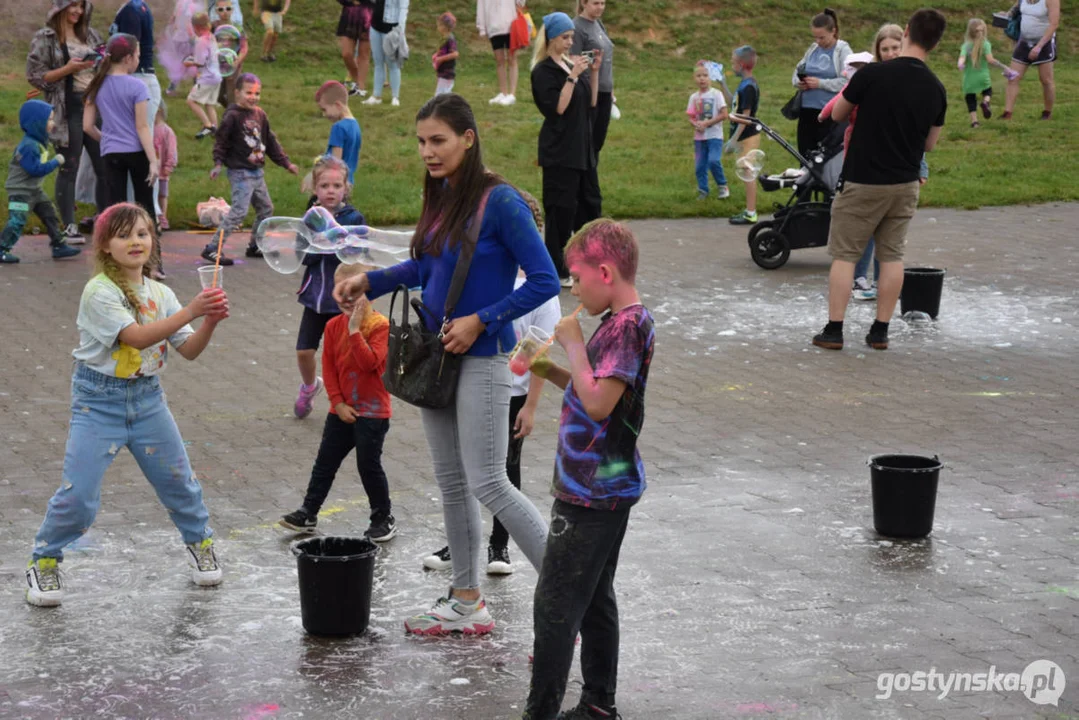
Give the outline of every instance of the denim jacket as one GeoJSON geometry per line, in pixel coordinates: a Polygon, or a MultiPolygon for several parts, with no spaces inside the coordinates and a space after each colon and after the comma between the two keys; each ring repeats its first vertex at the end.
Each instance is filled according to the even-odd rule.
{"type": "MultiPolygon", "coordinates": [[[[298,300],[301,304],[319,314],[333,315],[340,313],[340,309],[332,295],[334,284],[334,273],[341,262],[335,254],[326,254],[308,253],[302,261],[306,267],[302,285],[298,293],[298,300]]],[[[342,226],[366,224],[362,213],[350,205],[346,203],[334,215],[335,220],[342,226]]]]}

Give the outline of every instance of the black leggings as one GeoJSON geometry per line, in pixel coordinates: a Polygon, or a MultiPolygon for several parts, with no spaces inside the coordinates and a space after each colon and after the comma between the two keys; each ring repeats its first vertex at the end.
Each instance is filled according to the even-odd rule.
{"type": "MultiPolygon", "coordinates": [[[[106,189],[106,207],[125,202],[127,198],[127,182],[130,175],[136,203],[148,212],[153,223],[152,231],[154,238],[151,260],[149,264],[149,268],[161,270],[163,266],[161,254],[160,235],[157,229],[157,221],[154,205],[153,186],[146,182],[149,175],[150,164],[145,152],[141,150],[137,152],[119,153],[112,153],[102,156],[103,173],[106,189]]],[[[99,174],[98,181],[100,186],[103,176],[99,174]]]]}
{"type": "Polygon", "coordinates": [[[607,135],[611,117],[611,110],[613,103],[612,93],[599,91],[598,94],[593,125],[593,144],[597,157],[597,164],[599,154],[604,146],[607,135]]]}
{"type": "Polygon", "coordinates": [[[992,88],[990,87],[977,94],[969,93],[965,95],[965,101],[967,106],[968,112],[972,113],[976,112],[979,103],[982,97],[992,97],[992,88]]]}
{"type": "MultiPolygon", "coordinates": [[[[525,404],[528,395],[511,396],[509,408],[509,440],[506,461],[506,468],[507,476],[514,488],[521,490],[521,480],[520,461],[524,438],[515,438],[514,424],[519,413],[525,404]]],[[[491,547],[502,548],[507,547],[509,536],[507,531],[495,515],[489,543],[491,547]]]]}
{"type": "Polygon", "coordinates": [[[830,118],[822,122],[818,122],[819,109],[809,109],[803,108],[800,112],[797,128],[797,146],[800,153],[804,156],[829,134],[835,123],[830,118]]]}
{"type": "Polygon", "coordinates": [[[83,97],[73,93],[66,96],[67,109],[68,145],[56,148],[64,158],[64,165],[60,167],[56,178],[55,191],[56,202],[63,226],[75,223],[76,195],[76,181],[84,146],[90,159],[97,181],[95,189],[95,205],[99,213],[107,206],[99,143],[83,133],[83,97]]]}

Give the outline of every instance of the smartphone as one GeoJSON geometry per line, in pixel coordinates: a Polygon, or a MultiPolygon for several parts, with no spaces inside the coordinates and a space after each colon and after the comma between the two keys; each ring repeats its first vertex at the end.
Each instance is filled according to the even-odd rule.
{"type": "Polygon", "coordinates": [[[584,57],[588,59],[590,64],[594,65],[596,61],[596,50],[585,50],[580,54],[584,57]]]}
{"type": "Polygon", "coordinates": [[[803,81],[807,78],[807,74],[803,72],[798,72],[797,75],[799,81],[803,81]]]}

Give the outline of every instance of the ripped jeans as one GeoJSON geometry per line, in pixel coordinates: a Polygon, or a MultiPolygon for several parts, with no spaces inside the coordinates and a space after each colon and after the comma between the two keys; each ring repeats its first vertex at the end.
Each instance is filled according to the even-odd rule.
{"type": "Polygon", "coordinates": [[[33,560],[48,557],[61,560],[64,548],[84,534],[92,524],[100,505],[103,477],[121,448],[127,447],[164,505],[187,545],[212,536],[208,511],[203,501],[201,488],[192,470],[179,430],[167,405],[158,377],[152,376],[130,380],[104,375],[78,363],[72,378],[72,414],[60,487],[49,501],[45,518],[35,538],[33,560]]]}
{"type": "Polygon", "coordinates": [[[524,714],[525,720],[551,720],[559,713],[573,659],[576,636],[581,635],[580,661],[583,679],[582,701],[605,707],[615,706],[619,644],[619,619],[613,583],[621,546],[628,525],[630,506],[612,510],[597,510],[556,500],[552,506],[550,530],[534,598],[534,658],[530,691],[524,714]]]}

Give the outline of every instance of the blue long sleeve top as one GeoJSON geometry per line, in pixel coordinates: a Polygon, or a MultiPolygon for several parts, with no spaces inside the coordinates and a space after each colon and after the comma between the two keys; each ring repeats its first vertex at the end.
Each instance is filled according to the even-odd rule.
{"type": "MultiPolygon", "coordinates": [[[[489,356],[512,349],[517,342],[511,321],[537,308],[561,291],[557,274],[537,228],[530,207],[510,185],[502,184],[493,188],[490,192],[475,251],[465,284],[451,319],[476,314],[486,327],[466,354],[474,356],[489,356]],[[524,285],[513,290],[519,266],[527,276],[524,285]]],[[[418,260],[409,260],[387,269],[368,273],[369,298],[373,299],[390,292],[402,284],[408,287],[422,286],[422,301],[435,317],[425,317],[426,325],[434,332],[441,317],[460,249],[447,249],[438,256],[425,254],[418,260]]]]}

